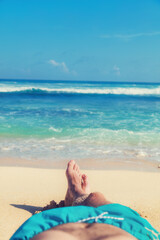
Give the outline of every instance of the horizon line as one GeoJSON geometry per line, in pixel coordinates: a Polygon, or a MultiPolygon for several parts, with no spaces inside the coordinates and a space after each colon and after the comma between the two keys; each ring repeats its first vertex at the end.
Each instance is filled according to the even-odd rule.
{"type": "Polygon", "coordinates": [[[71,82],[92,82],[97,83],[101,82],[106,83],[123,83],[121,84],[125,83],[123,84],[128,83],[130,83],[135,84],[133,83],[139,84],[137,83],[142,84],[160,84],[160,82],[151,82],[145,81],[147,82],[142,81],[144,82],[136,81],[118,81],[98,80],[100,81],[96,80],[71,80],[67,79],[69,80],[55,79],[24,79],[8,78],[0,78],[0,81],[16,81],[14,80],[19,81],[54,81],[58,82],[59,81],[68,82],[66,81],[71,82]]]}

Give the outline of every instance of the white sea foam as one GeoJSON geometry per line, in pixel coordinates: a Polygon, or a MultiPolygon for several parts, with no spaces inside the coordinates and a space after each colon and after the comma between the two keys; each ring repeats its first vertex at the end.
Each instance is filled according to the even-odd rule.
{"type": "Polygon", "coordinates": [[[12,149],[8,147],[1,147],[1,150],[4,151],[10,151],[12,149]]]}
{"type": "Polygon", "coordinates": [[[89,141],[83,142],[82,139],[77,139],[77,141],[70,141],[70,139],[57,139],[53,138],[43,139],[19,139],[15,140],[15,138],[5,139],[5,141],[0,138],[0,153],[1,157],[19,157],[29,159],[48,159],[52,161],[56,159],[81,159],[85,158],[100,159],[116,159],[124,159],[125,161],[128,159],[134,159],[132,160],[139,159],[154,160],[159,161],[160,152],[159,147],[151,146],[149,147],[144,144],[139,145],[118,144],[116,141],[116,144],[111,143],[108,141],[100,144],[89,141]]]}
{"type": "Polygon", "coordinates": [[[49,130],[56,132],[61,132],[62,130],[63,129],[59,129],[52,127],[50,127],[49,130]]]}
{"type": "Polygon", "coordinates": [[[159,87],[150,88],[146,88],[130,87],[124,88],[126,87],[114,87],[110,88],[106,87],[100,88],[44,88],[26,87],[1,87],[0,90],[1,93],[21,92],[34,92],[38,91],[52,93],[60,93],[85,94],[105,94],[124,95],[134,95],[132,96],[139,95],[151,95],[160,96],[160,87],[158,86],[159,87]]]}

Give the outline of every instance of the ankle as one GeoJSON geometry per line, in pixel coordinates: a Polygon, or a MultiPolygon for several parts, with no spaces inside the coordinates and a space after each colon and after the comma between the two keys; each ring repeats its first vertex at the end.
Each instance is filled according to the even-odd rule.
{"type": "Polygon", "coordinates": [[[79,196],[75,198],[75,199],[72,204],[72,206],[86,205],[85,204],[85,200],[88,198],[89,194],[83,194],[79,196]]]}

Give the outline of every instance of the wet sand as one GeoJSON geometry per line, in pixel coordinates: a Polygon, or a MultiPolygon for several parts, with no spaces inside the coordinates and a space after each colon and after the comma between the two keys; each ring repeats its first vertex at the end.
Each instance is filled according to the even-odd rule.
{"type": "MultiPolygon", "coordinates": [[[[0,223],[0,240],[8,240],[17,228],[26,220],[30,217],[35,210],[39,210],[52,200],[58,202],[64,199],[67,184],[64,170],[60,169],[50,169],[21,167],[1,166],[0,169],[0,210],[1,214],[0,223]]],[[[139,212],[144,217],[158,230],[160,231],[160,169],[148,171],[136,170],[133,167],[133,170],[126,169],[114,170],[113,169],[102,171],[104,170],[88,170],[82,171],[88,174],[90,181],[92,191],[101,191],[110,201],[120,203],[128,206],[139,212]]]]}

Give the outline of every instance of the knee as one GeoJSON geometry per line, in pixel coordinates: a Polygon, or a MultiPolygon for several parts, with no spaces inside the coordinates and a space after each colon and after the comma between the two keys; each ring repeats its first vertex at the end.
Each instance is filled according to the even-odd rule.
{"type": "Polygon", "coordinates": [[[94,192],[90,194],[86,200],[85,203],[86,206],[98,207],[99,206],[104,205],[109,203],[105,198],[103,194],[99,192],[94,192]]]}
{"type": "Polygon", "coordinates": [[[94,199],[92,200],[99,198],[97,199],[104,197],[102,193],[98,192],[92,192],[94,193],[90,193],[88,197],[90,199],[94,199]]]}

